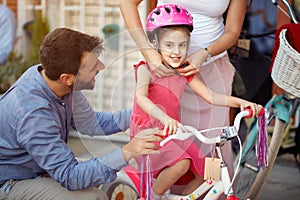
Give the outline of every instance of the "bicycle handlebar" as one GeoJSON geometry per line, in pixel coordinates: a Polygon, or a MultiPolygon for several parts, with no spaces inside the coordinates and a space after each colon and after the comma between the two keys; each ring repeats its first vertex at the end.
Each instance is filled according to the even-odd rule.
{"type": "MultiPolygon", "coordinates": [[[[294,13],[288,1],[286,0],[282,0],[280,1],[284,4],[288,11],[288,14],[291,20],[296,24],[297,24],[299,23],[296,18],[294,13]]],[[[277,7],[279,7],[277,0],[271,0],[273,4],[277,7]]]]}
{"type": "MultiPolygon", "coordinates": [[[[216,144],[221,142],[221,140],[227,140],[237,136],[240,125],[240,122],[243,117],[251,117],[253,113],[253,111],[252,110],[247,108],[236,115],[233,126],[220,127],[208,129],[203,130],[199,131],[193,127],[189,126],[184,126],[187,131],[188,132],[184,132],[181,128],[178,128],[176,134],[171,135],[166,138],[162,141],[160,142],[160,146],[164,146],[167,142],[173,139],[181,140],[185,140],[190,137],[194,135],[195,136],[202,142],[206,144],[216,144]],[[221,130],[223,134],[220,135],[215,137],[211,137],[211,138],[207,137],[202,134],[204,132],[212,131],[213,130],[221,130]]],[[[263,107],[262,110],[264,110],[263,107]]]]}

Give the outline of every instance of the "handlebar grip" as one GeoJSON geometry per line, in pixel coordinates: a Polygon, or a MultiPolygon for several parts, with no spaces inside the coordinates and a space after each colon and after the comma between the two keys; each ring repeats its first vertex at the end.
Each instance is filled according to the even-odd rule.
{"type": "Polygon", "coordinates": [[[249,114],[244,117],[246,118],[251,118],[253,114],[253,110],[250,108],[246,108],[244,111],[248,112],[249,114]]]}
{"type": "MultiPolygon", "coordinates": [[[[253,110],[250,108],[245,108],[244,112],[245,111],[247,111],[249,114],[244,117],[246,118],[250,118],[253,114],[253,110]]],[[[265,112],[265,110],[263,106],[260,111],[259,116],[263,115],[265,112]]]]}

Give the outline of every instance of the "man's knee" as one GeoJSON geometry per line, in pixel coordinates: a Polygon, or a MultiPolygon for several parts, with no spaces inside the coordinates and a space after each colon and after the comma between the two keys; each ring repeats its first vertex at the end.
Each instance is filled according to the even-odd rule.
{"type": "Polygon", "coordinates": [[[76,192],[82,193],[78,196],[79,195],[75,195],[77,200],[81,199],[88,200],[108,200],[108,198],[105,192],[97,188],[93,187],[94,188],[89,188],[84,190],[78,191],[76,192]]]}

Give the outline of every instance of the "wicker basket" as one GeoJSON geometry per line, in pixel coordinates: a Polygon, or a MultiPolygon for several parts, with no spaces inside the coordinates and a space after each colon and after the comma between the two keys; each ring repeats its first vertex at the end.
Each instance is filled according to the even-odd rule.
{"type": "Polygon", "coordinates": [[[288,42],[285,36],[286,34],[287,29],[283,29],[280,34],[279,37],[280,43],[276,56],[272,70],[271,76],[275,83],[280,87],[286,91],[298,97],[300,97],[300,54],[294,49],[291,46],[288,42]]]}

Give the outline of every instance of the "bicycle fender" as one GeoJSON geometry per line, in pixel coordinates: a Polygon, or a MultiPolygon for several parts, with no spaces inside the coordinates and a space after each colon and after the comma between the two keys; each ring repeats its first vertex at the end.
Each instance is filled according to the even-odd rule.
{"type": "Polygon", "coordinates": [[[289,111],[290,103],[286,101],[281,97],[283,96],[276,96],[271,100],[272,106],[274,106],[276,108],[277,112],[276,114],[278,118],[286,123],[289,123],[290,121],[289,111]]]}

